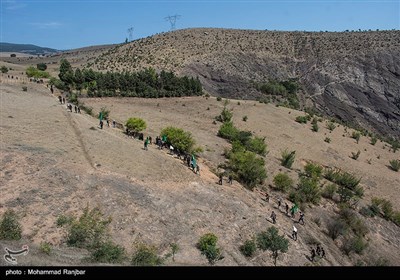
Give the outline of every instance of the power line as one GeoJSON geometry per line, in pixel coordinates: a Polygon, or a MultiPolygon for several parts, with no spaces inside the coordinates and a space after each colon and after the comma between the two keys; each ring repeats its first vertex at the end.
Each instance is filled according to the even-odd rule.
{"type": "Polygon", "coordinates": [[[133,33],[134,29],[135,28],[131,27],[127,29],[128,34],[129,38],[128,36],[129,39],[129,42],[132,41],[133,37],[133,33]]]}
{"type": "Polygon", "coordinates": [[[180,15],[174,14],[176,15],[170,16],[165,17],[165,20],[170,22],[171,26],[171,30],[170,28],[171,31],[176,29],[176,20],[180,18],[182,16],[180,15]]]}

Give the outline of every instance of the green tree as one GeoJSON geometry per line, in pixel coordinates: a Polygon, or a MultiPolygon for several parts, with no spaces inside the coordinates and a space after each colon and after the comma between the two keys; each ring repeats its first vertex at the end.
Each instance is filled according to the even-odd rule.
{"type": "Polygon", "coordinates": [[[217,244],[218,238],[215,234],[211,233],[207,233],[200,237],[200,238],[197,244],[197,248],[200,250],[203,255],[205,255],[208,260],[210,264],[214,264],[217,261],[223,258],[220,248],[217,247],[217,244]]]}
{"type": "Polygon", "coordinates": [[[321,195],[326,198],[332,199],[337,190],[337,186],[336,185],[332,183],[333,184],[330,184],[326,185],[322,191],[321,195]]]}
{"type": "Polygon", "coordinates": [[[265,164],[264,159],[259,157],[255,153],[248,151],[242,151],[240,152],[232,153],[229,159],[229,166],[236,175],[239,182],[243,183],[245,186],[251,190],[258,184],[262,184],[267,176],[266,171],[264,166],[265,164]]]}
{"type": "Polygon", "coordinates": [[[128,129],[129,130],[134,132],[138,132],[142,131],[147,128],[147,124],[146,123],[143,119],[139,118],[129,118],[125,124],[128,129]]]}
{"type": "Polygon", "coordinates": [[[302,202],[310,202],[314,204],[318,203],[321,197],[321,192],[317,179],[313,178],[302,177],[300,180],[298,187],[298,191],[300,195],[302,202]]]}
{"type": "Polygon", "coordinates": [[[83,84],[85,81],[84,77],[80,69],[78,67],[75,71],[74,76],[74,80],[75,86],[77,90],[81,90],[83,88],[83,84]]]}
{"type": "Polygon", "coordinates": [[[289,188],[293,186],[293,180],[285,173],[279,173],[274,177],[273,181],[276,188],[277,189],[281,191],[286,192],[289,188]]]}
{"type": "Polygon", "coordinates": [[[37,69],[42,70],[40,71],[45,71],[47,69],[47,65],[44,63],[38,63],[37,65],[37,69]]]}
{"type": "Polygon", "coordinates": [[[285,167],[290,169],[293,163],[294,163],[295,157],[295,152],[297,151],[293,151],[289,152],[286,148],[285,150],[281,152],[282,159],[281,160],[281,165],[285,167]]]}
{"type": "Polygon", "coordinates": [[[239,248],[242,254],[247,257],[252,257],[257,249],[255,241],[252,239],[248,240],[246,240],[243,245],[239,246],[241,247],[239,248]]]}
{"type": "Polygon", "coordinates": [[[246,146],[246,148],[250,151],[254,152],[262,156],[265,156],[267,153],[267,146],[265,143],[265,138],[258,137],[254,137],[247,141],[246,146]]]}
{"type": "Polygon", "coordinates": [[[394,154],[400,147],[400,141],[395,139],[391,141],[391,148],[394,154]]]}
{"type": "Polygon", "coordinates": [[[82,74],[84,77],[85,82],[90,83],[88,82],[95,81],[97,77],[96,71],[95,73],[92,69],[91,69],[83,69],[82,72],[82,74]]]}
{"type": "Polygon", "coordinates": [[[16,214],[13,210],[7,210],[3,215],[3,219],[1,220],[0,227],[0,240],[17,240],[21,239],[22,233],[22,229],[20,223],[18,222],[18,218],[16,214]]]}
{"type": "Polygon", "coordinates": [[[91,255],[91,257],[94,262],[113,263],[121,263],[125,256],[125,249],[121,246],[117,245],[110,241],[104,241],[106,242],[101,242],[93,251],[91,255]]]}
{"type": "Polygon", "coordinates": [[[41,78],[49,78],[50,76],[51,75],[47,72],[39,70],[36,68],[32,66],[29,66],[26,71],[26,73],[28,77],[41,78]]]}
{"type": "Polygon", "coordinates": [[[91,209],[87,206],[78,220],[72,222],[70,226],[67,238],[67,243],[68,245],[82,248],[93,249],[100,245],[107,237],[107,227],[111,222],[111,217],[104,219],[100,209],[96,208],[91,209]]]}
{"type": "Polygon", "coordinates": [[[74,73],[71,65],[67,59],[61,59],[59,72],[59,76],[60,80],[64,82],[68,85],[70,85],[73,83],[74,79],[74,73]]]}
{"type": "Polygon", "coordinates": [[[136,246],[136,250],[131,260],[131,264],[134,266],[154,266],[161,265],[163,262],[162,258],[160,258],[157,254],[157,250],[154,246],[150,246],[143,243],[141,243],[136,246]]]}
{"type": "Polygon", "coordinates": [[[195,141],[191,133],[175,127],[170,126],[165,128],[161,130],[161,135],[167,137],[167,142],[173,146],[175,148],[185,152],[190,153],[192,152],[195,144],[195,141]]]}
{"type": "Polygon", "coordinates": [[[218,132],[218,136],[228,140],[231,141],[235,140],[239,131],[233,124],[233,122],[224,122],[220,127],[220,128],[218,132]]]}
{"type": "Polygon", "coordinates": [[[7,73],[8,72],[8,68],[7,67],[3,65],[4,66],[0,66],[2,67],[0,68],[2,73],[7,73]]]}
{"type": "Polygon", "coordinates": [[[353,251],[358,254],[362,254],[365,249],[368,245],[368,242],[363,239],[362,237],[358,236],[355,237],[350,239],[346,239],[343,244],[342,246],[342,250],[348,255],[353,251]]]}
{"type": "Polygon", "coordinates": [[[363,188],[359,185],[361,178],[357,178],[353,175],[349,173],[345,172],[337,171],[334,176],[334,182],[339,185],[338,189],[338,193],[340,197],[340,201],[345,203],[349,203],[355,205],[359,200],[359,199],[363,197],[364,192],[363,188]]]}
{"type": "Polygon", "coordinates": [[[216,120],[224,123],[225,122],[230,122],[232,121],[232,117],[233,115],[231,111],[226,108],[226,106],[225,105],[220,115],[216,117],[216,120]]]}
{"type": "Polygon", "coordinates": [[[318,179],[321,177],[323,169],[321,165],[311,163],[307,163],[305,167],[304,168],[305,173],[303,174],[307,177],[311,178],[318,179]]]}
{"type": "Polygon", "coordinates": [[[94,81],[90,81],[88,84],[88,92],[87,90],[89,97],[90,97],[94,96],[97,90],[97,82],[93,80],[94,81]]]}
{"type": "Polygon", "coordinates": [[[307,120],[307,116],[297,116],[295,120],[296,122],[301,123],[307,123],[308,119],[307,120]]]}
{"type": "Polygon", "coordinates": [[[272,253],[272,257],[274,261],[274,265],[276,266],[276,261],[278,257],[279,253],[279,252],[284,253],[288,251],[289,241],[283,236],[285,235],[280,235],[278,234],[278,230],[277,228],[272,226],[265,232],[265,231],[262,232],[257,235],[257,244],[260,249],[264,251],[269,249],[272,253]]]}

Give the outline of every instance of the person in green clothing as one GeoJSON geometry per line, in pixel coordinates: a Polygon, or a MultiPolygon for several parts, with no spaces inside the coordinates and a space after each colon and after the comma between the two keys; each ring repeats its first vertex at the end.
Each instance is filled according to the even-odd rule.
{"type": "Polygon", "coordinates": [[[291,214],[291,216],[293,219],[295,214],[298,210],[298,206],[296,204],[294,205],[293,206],[290,210],[291,214]]]}

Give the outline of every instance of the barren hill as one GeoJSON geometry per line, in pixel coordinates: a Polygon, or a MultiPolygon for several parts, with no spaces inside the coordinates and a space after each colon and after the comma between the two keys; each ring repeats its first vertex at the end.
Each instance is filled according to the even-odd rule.
{"type": "Polygon", "coordinates": [[[139,70],[145,67],[152,67],[158,70],[164,69],[199,77],[206,91],[213,95],[241,99],[256,99],[263,95],[253,87],[255,83],[265,82],[271,79],[284,80],[290,78],[298,79],[302,89],[298,94],[303,106],[315,105],[324,114],[336,117],[346,122],[388,135],[400,136],[400,31],[336,32],[287,32],[197,28],[159,34],[108,49],[99,56],[90,58],[86,66],[105,71],[139,70]]]}
{"type": "MultiPolygon", "coordinates": [[[[259,193],[247,190],[236,181],[230,186],[225,180],[222,186],[217,184],[218,179],[214,172],[222,161],[224,148],[231,144],[216,136],[219,125],[213,124],[214,117],[220,113],[224,104],[213,98],[198,97],[159,99],[131,99],[109,98],[80,100],[97,111],[104,106],[110,109],[110,117],[122,123],[131,116],[142,117],[148,124],[145,134],[155,137],[164,126],[172,125],[190,131],[204,150],[199,161],[202,167],[200,175],[196,175],[179,159],[151,145],[148,151],[143,150],[143,142],[129,138],[119,129],[106,126],[99,130],[98,120],[84,113],[69,112],[57,99],[58,91],[53,96],[45,84],[32,83],[20,76],[18,80],[1,74],[0,147],[0,215],[10,208],[17,213],[23,228],[21,241],[0,241],[0,248],[3,252],[5,247],[18,248],[25,243],[30,245],[29,255],[17,257],[19,265],[82,265],[89,254],[86,250],[66,247],[66,230],[56,226],[56,219],[63,214],[80,215],[86,205],[97,206],[108,216],[112,217],[110,232],[113,241],[124,247],[130,256],[133,251],[133,243],[141,240],[156,247],[160,256],[170,252],[169,244],[174,242],[181,248],[175,256],[175,263],[169,258],[165,265],[207,265],[207,259],[195,248],[200,236],[209,232],[216,233],[224,258],[215,264],[232,266],[241,265],[273,265],[269,252],[258,251],[252,258],[245,258],[238,249],[243,242],[272,225],[269,216],[273,209],[277,214],[277,228],[289,241],[289,250],[278,258],[278,265],[295,266],[311,265],[342,266],[361,264],[377,265],[382,263],[400,265],[400,231],[398,226],[379,217],[367,218],[355,213],[370,231],[364,235],[368,245],[362,254],[351,253],[345,254],[341,248],[346,241],[342,236],[333,241],[328,232],[328,225],[338,218],[339,207],[332,200],[324,199],[317,205],[305,207],[306,225],[297,224],[298,216],[291,218],[277,205],[278,197],[289,203],[286,195],[270,188],[277,173],[284,172],[296,181],[306,162],[312,161],[322,165],[339,167],[360,177],[366,193],[358,208],[370,203],[372,197],[384,198],[391,202],[396,210],[400,210],[399,192],[400,180],[398,174],[387,167],[389,160],[398,158],[399,152],[393,154],[386,143],[378,141],[374,147],[368,137],[362,137],[358,143],[350,137],[351,131],[339,126],[330,133],[321,122],[319,132],[311,132],[309,124],[300,124],[294,121],[302,112],[253,101],[231,100],[227,106],[233,112],[234,122],[239,128],[249,130],[262,137],[266,137],[269,153],[265,156],[268,178],[263,187],[271,193],[270,202],[264,201],[259,193]],[[291,170],[280,166],[280,152],[286,148],[297,150],[296,162],[291,170]],[[317,243],[323,244],[327,256],[314,262],[309,261],[310,250],[317,243]],[[48,256],[40,249],[41,242],[48,242],[52,248],[48,256]],[[293,224],[297,226],[299,238],[296,242],[290,238],[293,224]],[[362,151],[357,161],[349,156],[356,150],[362,151]],[[245,115],[249,117],[245,123],[241,118],[245,115]],[[332,139],[330,143],[324,142],[325,137],[332,139]],[[21,89],[26,85],[27,91],[21,89]]],[[[12,70],[11,74],[18,76],[19,70],[12,70]]],[[[1,258],[0,265],[8,265],[1,258]]]]}

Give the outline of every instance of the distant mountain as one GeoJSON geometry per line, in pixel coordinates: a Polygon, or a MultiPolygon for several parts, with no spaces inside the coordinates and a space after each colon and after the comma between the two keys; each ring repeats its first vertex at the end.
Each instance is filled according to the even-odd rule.
{"type": "Polygon", "coordinates": [[[43,47],[38,46],[30,44],[20,44],[8,43],[0,42],[0,52],[16,52],[29,54],[36,55],[51,54],[60,52],[60,50],[59,50],[43,47]]]}

